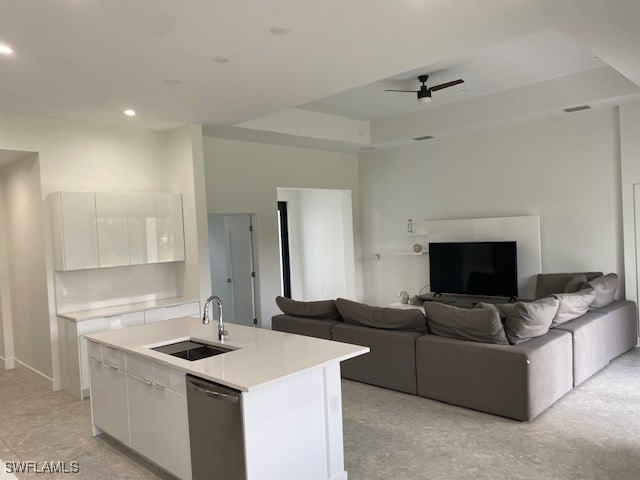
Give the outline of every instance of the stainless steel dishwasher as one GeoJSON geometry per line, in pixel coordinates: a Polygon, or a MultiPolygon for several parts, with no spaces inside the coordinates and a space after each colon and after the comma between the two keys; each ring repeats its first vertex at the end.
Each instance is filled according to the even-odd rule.
{"type": "Polygon", "coordinates": [[[242,429],[241,392],[191,375],[187,375],[187,394],[192,470],[193,480],[246,480],[246,472],[243,427],[242,429]]]}

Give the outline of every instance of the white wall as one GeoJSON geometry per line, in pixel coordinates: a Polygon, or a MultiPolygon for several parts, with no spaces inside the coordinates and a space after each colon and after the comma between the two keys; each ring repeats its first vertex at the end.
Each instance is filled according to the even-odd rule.
{"type": "MultiPolygon", "coordinates": [[[[199,127],[192,126],[184,127],[182,132],[159,132],[130,127],[110,126],[18,115],[0,114],[0,150],[37,152],[40,166],[40,199],[53,191],[68,190],[99,191],[171,191],[183,194],[185,217],[186,248],[188,268],[175,277],[182,282],[179,289],[200,298],[201,275],[207,278],[204,288],[208,290],[209,274],[208,260],[203,266],[199,260],[198,250],[203,240],[206,249],[206,218],[201,139],[198,135],[199,127]],[[196,227],[195,222],[204,227],[204,233],[196,227]]],[[[31,325],[27,324],[17,327],[16,312],[12,314],[15,338],[33,338],[32,342],[48,341],[52,346],[47,350],[32,343],[28,348],[34,353],[23,354],[16,349],[16,358],[41,371],[44,375],[44,383],[56,389],[57,373],[57,324],[55,314],[55,289],[50,250],[47,250],[46,277],[47,307],[35,307],[44,318],[33,319],[34,325],[48,325],[52,335],[43,340],[41,333],[29,330],[31,325]],[[19,355],[35,355],[26,360],[19,355]],[[26,332],[19,332],[17,328],[26,328],[26,332]]],[[[7,207],[14,201],[7,198],[7,207]]]]}
{"type": "Polygon", "coordinates": [[[211,284],[209,260],[209,242],[208,237],[204,167],[201,126],[189,125],[168,131],[167,150],[163,157],[164,161],[163,171],[167,176],[170,191],[183,194],[183,210],[185,241],[185,251],[186,261],[178,266],[178,278],[177,283],[179,295],[191,298],[199,298],[202,304],[211,293],[211,284]]]}
{"type": "Polygon", "coordinates": [[[406,248],[406,222],[408,218],[430,220],[528,215],[540,215],[541,229],[542,272],[564,272],[594,270],[623,274],[618,116],[617,109],[595,109],[558,118],[509,125],[471,134],[424,142],[408,147],[377,151],[361,155],[359,163],[361,196],[362,247],[365,257],[381,252],[381,261],[366,260],[364,264],[365,300],[370,303],[385,304],[395,301],[398,289],[414,294],[427,283],[427,262],[420,257],[402,257],[391,254],[395,250],[406,248]]]}
{"type": "MultiPolygon", "coordinates": [[[[208,213],[255,213],[259,285],[260,322],[263,327],[270,327],[271,317],[280,312],[275,303],[275,297],[280,294],[280,276],[277,213],[277,187],[300,188],[322,188],[351,190],[354,215],[353,223],[355,244],[359,245],[358,197],[358,164],[356,155],[204,137],[204,149],[208,213]]],[[[357,297],[362,298],[360,272],[356,270],[357,297]]]]}
{"type": "Polygon", "coordinates": [[[11,364],[13,357],[12,348],[13,342],[10,307],[9,277],[6,241],[6,230],[4,202],[4,190],[2,186],[3,169],[0,166],[0,355],[4,368],[12,368],[7,361],[8,357],[11,364]],[[11,349],[11,355],[8,354],[11,349]]]}
{"type": "Polygon", "coordinates": [[[27,373],[34,373],[53,382],[54,372],[52,361],[51,326],[49,318],[44,236],[44,226],[40,182],[40,170],[37,155],[31,155],[24,159],[15,161],[2,169],[0,180],[0,191],[4,195],[5,211],[5,224],[1,227],[6,230],[6,250],[8,265],[12,325],[13,331],[14,353],[18,366],[27,369],[27,373]]]}
{"type": "Polygon", "coordinates": [[[638,302],[637,270],[638,260],[636,253],[640,240],[636,238],[636,210],[640,205],[634,205],[634,184],[640,184],[640,101],[619,106],[620,118],[621,182],[622,194],[625,274],[626,298],[638,302]]]}
{"type": "Polygon", "coordinates": [[[352,215],[350,193],[340,190],[316,189],[278,189],[278,201],[287,201],[291,271],[292,298],[306,301],[328,299],[340,297],[354,298],[355,294],[354,273],[352,215]]]}

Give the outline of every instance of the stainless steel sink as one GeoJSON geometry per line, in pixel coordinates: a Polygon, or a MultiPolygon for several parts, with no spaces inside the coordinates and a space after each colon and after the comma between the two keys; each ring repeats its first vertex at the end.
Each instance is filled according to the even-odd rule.
{"type": "Polygon", "coordinates": [[[152,348],[152,350],[156,351],[191,361],[194,361],[230,352],[232,349],[216,346],[206,344],[192,340],[186,340],[158,347],[152,348]]]}

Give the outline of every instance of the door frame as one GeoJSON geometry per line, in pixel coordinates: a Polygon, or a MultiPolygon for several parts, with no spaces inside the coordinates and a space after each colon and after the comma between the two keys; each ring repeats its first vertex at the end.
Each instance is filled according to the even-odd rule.
{"type": "Polygon", "coordinates": [[[278,209],[280,233],[281,271],[281,277],[283,290],[282,294],[284,297],[291,298],[291,283],[290,260],[289,237],[287,203],[286,201],[277,201],[278,209]]]}

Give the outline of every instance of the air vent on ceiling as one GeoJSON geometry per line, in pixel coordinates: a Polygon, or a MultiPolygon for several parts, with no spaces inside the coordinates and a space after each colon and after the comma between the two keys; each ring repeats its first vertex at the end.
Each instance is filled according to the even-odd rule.
{"type": "Polygon", "coordinates": [[[582,106],[578,106],[564,109],[565,112],[568,113],[573,113],[579,111],[590,109],[592,108],[588,105],[580,105],[582,106]]]}
{"type": "Polygon", "coordinates": [[[427,135],[423,136],[414,138],[415,141],[422,141],[427,140],[435,138],[434,137],[430,135],[427,135]]]}

